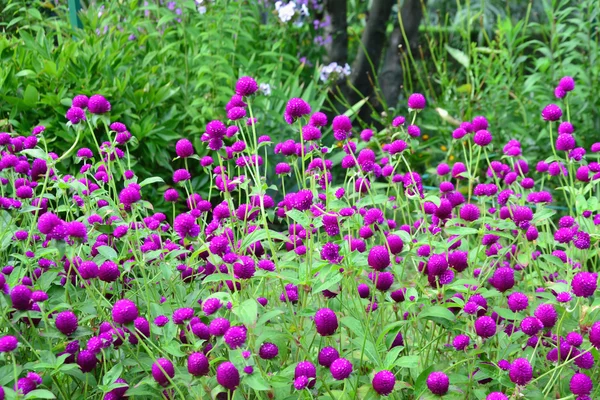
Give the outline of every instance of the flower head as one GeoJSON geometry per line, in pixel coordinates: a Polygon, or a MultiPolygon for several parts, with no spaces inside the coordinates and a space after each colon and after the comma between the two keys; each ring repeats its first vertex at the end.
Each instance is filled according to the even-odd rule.
{"type": "Polygon", "coordinates": [[[433,394],[438,395],[444,395],[447,393],[449,386],[449,378],[445,373],[437,371],[439,372],[431,372],[427,378],[426,383],[428,388],[433,394]]]}

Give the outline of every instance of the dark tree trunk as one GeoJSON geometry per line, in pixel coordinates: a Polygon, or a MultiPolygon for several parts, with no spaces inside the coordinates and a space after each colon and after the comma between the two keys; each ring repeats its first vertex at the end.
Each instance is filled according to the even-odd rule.
{"type": "Polygon", "coordinates": [[[383,66],[379,77],[379,81],[384,98],[388,107],[393,108],[397,105],[398,100],[403,81],[403,75],[399,57],[403,57],[409,46],[414,47],[418,39],[418,30],[423,14],[421,0],[405,0],[401,10],[400,16],[402,19],[404,30],[409,43],[404,43],[404,39],[401,31],[399,22],[395,20],[395,26],[390,38],[386,52],[383,66]]]}
{"type": "Polygon", "coordinates": [[[371,7],[366,27],[361,40],[362,44],[352,68],[351,84],[360,92],[361,96],[353,90],[348,91],[348,99],[352,105],[364,97],[369,96],[373,93],[374,74],[377,74],[382,52],[386,42],[386,29],[395,0],[376,0],[371,7]]]}
{"type": "Polygon", "coordinates": [[[329,62],[336,62],[342,66],[347,63],[348,53],[347,11],[347,0],[326,0],[326,10],[331,18],[331,24],[329,28],[329,33],[332,37],[332,41],[329,50],[328,48],[329,62]]]}

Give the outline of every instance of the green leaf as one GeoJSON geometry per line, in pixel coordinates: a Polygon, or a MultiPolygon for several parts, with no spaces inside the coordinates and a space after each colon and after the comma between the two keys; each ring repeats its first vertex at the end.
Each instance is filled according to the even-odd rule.
{"type": "Polygon", "coordinates": [[[123,370],[123,365],[119,363],[112,368],[103,376],[102,383],[104,385],[110,385],[115,382],[116,379],[119,378],[123,370]]]}
{"type": "Polygon", "coordinates": [[[365,98],[361,100],[356,103],[349,109],[345,112],[344,113],[345,116],[350,117],[357,113],[364,104],[368,101],[369,97],[365,97],[365,98]]]}
{"type": "Polygon", "coordinates": [[[254,299],[249,299],[241,303],[237,308],[234,308],[234,312],[239,318],[240,322],[247,326],[253,325],[257,320],[258,306],[257,308],[258,302],[254,299]]]}
{"type": "MultiPolygon", "coordinates": [[[[327,290],[334,286],[338,284],[338,283],[342,278],[342,274],[337,273],[333,278],[328,276],[325,277],[328,278],[317,287],[312,290],[316,293],[319,293],[325,290],[327,290]]],[[[318,283],[314,281],[319,279],[319,277],[317,277],[313,279],[313,283],[318,283]]]]}
{"type": "Polygon", "coordinates": [[[35,149],[25,149],[20,152],[35,158],[43,159],[47,159],[48,157],[46,153],[41,149],[37,148],[33,148],[35,149]]]}
{"type": "Polygon", "coordinates": [[[39,94],[37,90],[34,86],[30,85],[28,85],[24,92],[23,97],[24,104],[30,107],[32,107],[36,105],[39,99],[39,94]]]}
{"type": "Polygon", "coordinates": [[[464,67],[468,69],[469,67],[469,57],[462,51],[458,49],[445,45],[446,50],[447,50],[452,57],[460,64],[464,66],[464,67]]]}
{"type": "Polygon", "coordinates": [[[245,249],[255,242],[261,241],[269,238],[274,239],[282,240],[283,241],[287,241],[288,239],[286,236],[278,232],[270,230],[268,232],[264,229],[257,229],[249,235],[243,238],[240,248],[245,249]]]}
{"type": "Polygon", "coordinates": [[[286,212],[286,216],[290,218],[295,222],[307,228],[310,224],[310,220],[308,216],[305,213],[298,210],[293,209],[286,212]]]}
{"type": "Polygon", "coordinates": [[[28,393],[25,397],[25,399],[55,399],[56,397],[53,393],[47,390],[43,389],[37,389],[28,393]]]}
{"type": "Polygon", "coordinates": [[[282,310],[278,309],[274,310],[273,310],[261,315],[257,322],[256,326],[259,327],[264,325],[270,320],[279,315],[284,313],[282,310]]]}
{"type": "Polygon", "coordinates": [[[418,367],[419,360],[419,356],[403,356],[396,360],[397,361],[393,364],[395,365],[402,368],[414,368],[418,367]]]}
{"type": "Polygon", "coordinates": [[[108,246],[101,246],[97,248],[97,251],[104,257],[109,260],[113,261],[117,260],[118,256],[116,252],[112,247],[108,246]]]}
{"type": "Polygon", "coordinates": [[[253,389],[259,391],[270,390],[271,388],[261,375],[257,373],[247,376],[243,379],[243,382],[253,389]]]}
{"type": "Polygon", "coordinates": [[[159,182],[164,183],[164,179],[160,177],[156,176],[154,177],[150,177],[144,180],[140,183],[138,184],[142,187],[143,187],[150,184],[159,182]]]}
{"type": "Polygon", "coordinates": [[[419,314],[419,318],[426,319],[436,319],[436,318],[445,320],[450,321],[454,321],[455,317],[451,311],[444,307],[436,305],[437,306],[432,306],[428,308],[419,314]]]}

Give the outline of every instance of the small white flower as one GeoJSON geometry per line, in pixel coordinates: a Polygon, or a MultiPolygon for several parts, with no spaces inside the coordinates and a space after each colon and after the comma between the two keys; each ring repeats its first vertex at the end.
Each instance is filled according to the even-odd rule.
{"type": "Polygon", "coordinates": [[[259,89],[265,96],[269,96],[271,93],[271,89],[270,84],[266,83],[262,83],[259,85],[259,89]]]}
{"type": "Polygon", "coordinates": [[[292,1],[284,5],[283,5],[281,1],[277,1],[275,4],[276,11],[278,12],[279,19],[283,22],[288,22],[294,17],[296,10],[296,3],[292,1]]]}

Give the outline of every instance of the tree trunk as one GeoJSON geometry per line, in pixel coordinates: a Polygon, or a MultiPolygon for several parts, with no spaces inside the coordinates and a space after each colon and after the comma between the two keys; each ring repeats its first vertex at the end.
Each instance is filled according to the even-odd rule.
{"type": "Polygon", "coordinates": [[[394,108],[397,104],[403,81],[403,77],[400,59],[406,52],[408,47],[413,47],[418,39],[419,26],[423,15],[421,0],[405,0],[401,10],[400,16],[402,20],[406,37],[409,43],[405,43],[399,23],[396,19],[395,26],[390,38],[382,70],[379,76],[379,81],[387,107],[394,108]]]}
{"type": "Polygon", "coordinates": [[[353,104],[360,100],[362,95],[362,97],[371,96],[373,89],[374,77],[378,70],[380,64],[381,54],[386,41],[386,28],[395,0],[378,0],[373,2],[369,14],[369,18],[361,40],[362,44],[352,68],[351,84],[361,93],[361,96],[353,90],[348,92],[348,100],[353,104]]]}
{"type": "Polygon", "coordinates": [[[326,10],[331,18],[331,22],[328,33],[332,36],[332,41],[328,50],[329,62],[336,62],[342,66],[347,63],[348,53],[347,13],[347,0],[326,0],[326,10]]]}

